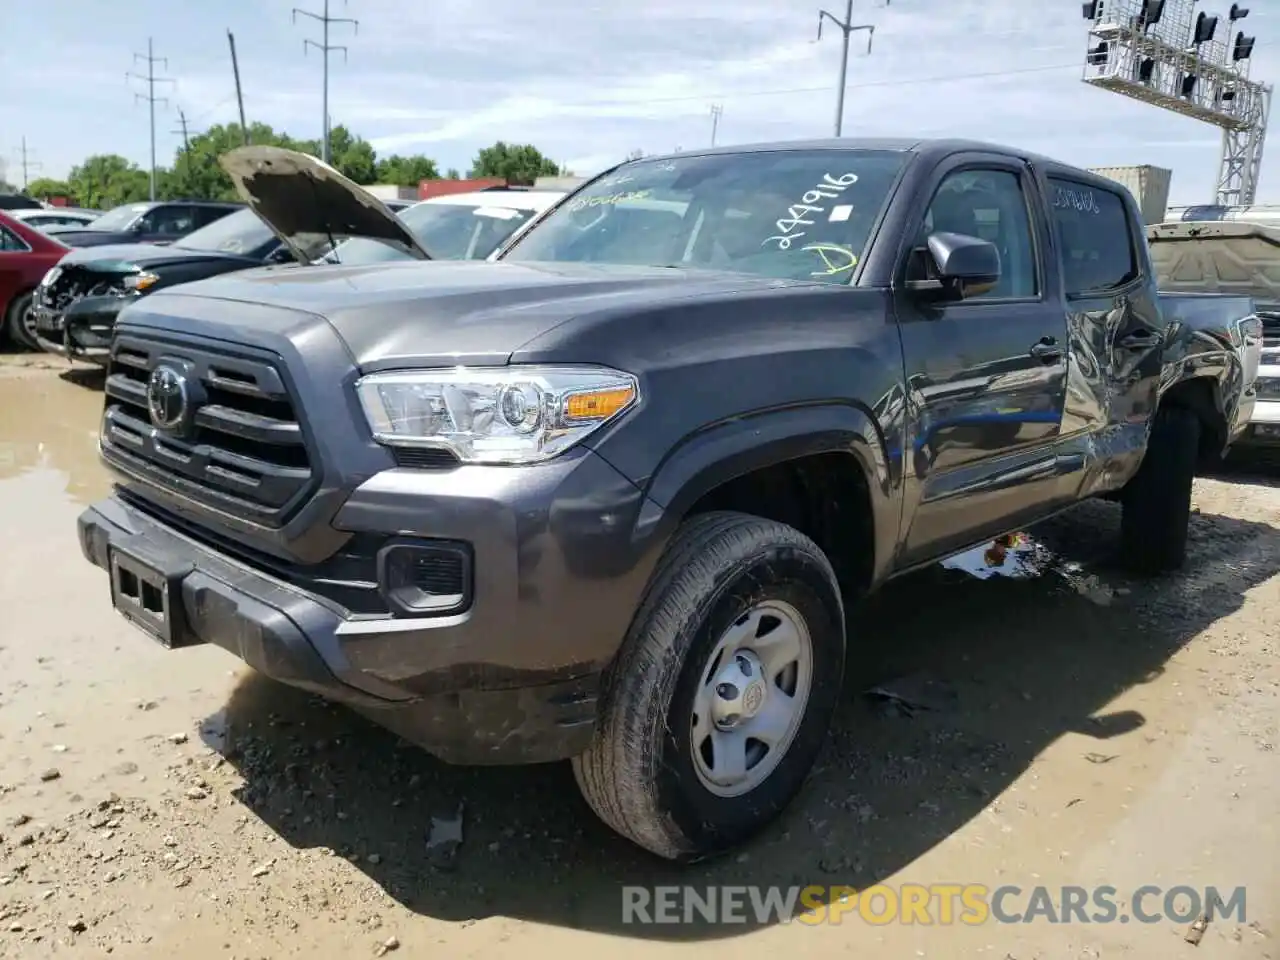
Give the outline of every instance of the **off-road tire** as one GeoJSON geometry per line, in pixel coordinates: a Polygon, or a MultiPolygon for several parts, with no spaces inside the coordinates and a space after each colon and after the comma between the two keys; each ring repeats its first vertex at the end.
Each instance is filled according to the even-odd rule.
{"type": "Polygon", "coordinates": [[[23,325],[22,319],[26,311],[30,307],[33,297],[32,293],[28,292],[19,295],[13,299],[6,310],[4,330],[11,342],[20,348],[38,352],[41,348],[32,335],[27,332],[23,325]]]}
{"type": "Polygon", "coordinates": [[[1138,471],[1125,487],[1122,496],[1121,555],[1127,567],[1140,574],[1155,575],[1180,569],[1186,557],[1193,482],[1199,457],[1200,423],[1195,413],[1181,407],[1162,407],[1156,411],[1145,455],[1138,471]]]}
{"type": "Polygon", "coordinates": [[[775,818],[799,792],[824,742],[843,679],[844,615],[839,585],[827,557],[814,542],[790,526],[742,513],[718,512],[695,516],[681,525],[658,564],[620,652],[605,678],[599,727],[590,749],[572,761],[577,784],[591,808],[613,830],[654,854],[671,860],[692,861],[723,851],[752,836],[775,818]],[[775,770],[753,790],[738,797],[720,797],[705,789],[695,770],[689,729],[693,698],[707,660],[724,631],[754,605],[767,598],[787,602],[803,616],[811,638],[812,664],[809,700],[794,737],[775,770]]]}

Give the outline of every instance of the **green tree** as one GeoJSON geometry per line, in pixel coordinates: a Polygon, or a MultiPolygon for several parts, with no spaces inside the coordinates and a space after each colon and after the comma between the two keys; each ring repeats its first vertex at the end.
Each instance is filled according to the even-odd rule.
{"type": "Polygon", "coordinates": [[[30,182],[25,192],[30,197],[41,199],[56,196],[74,196],[69,184],[65,181],[44,177],[40,177],[30,182]]]}
{"type": "Polygon", "coordinates": [[[424,156],[406,156],[393,155],[377,160],[376,182],[382,184],[391,184],[407,187],[416,187],[422,179],[439,179],[440,174],[434,160],[424,156]]]}
{"type": "MultiPolygon", "coordinates": [[[[158,184],[157,194],[170,198],[178,197],[213,200],[240,200],[231,181],[218,163],[220,157],[231,150],[244,145],[244,134],[239,124],[213,125],[206,131],[191,138],[189,150],[178,149],[173,169],[164,179],[163,192],[158,184]]],[[[313,143],[300,142],[266,124],[258,122],[250,124],[248,133],[252,144],[276,146],[312,153],[313,143]]]]}
{"type": "Polygon", "coordinates": [[[135,164],[120,155],[106,154],[87,157],[80,165],[72,168],[67,179],[67,185],[78,202],[88,207],[105,210],[118,205],[146,200],[149,196],[149,174],[135,164]]]}
{"type": "MultiPolygon", "coordinates": [[[[375,183],[377,159],[372,145],[362,138],[354,135],[343,124],[331,128],[329,137],[330,149],[330,165],[357,184],[365,185],[375,183]]],[[[322,154],[318,139],[295,142],[293,148],[319,158],[322,154]]]]}
{"type": "Polygon", "coordinates": [[[531,185],[539,176],[558,176],[561,169],[532,145],[514,145],[499,141],[490,147],[484,148],[478,152],[469,175],[473,177],[501,177],[513,184],[531,185]]]}
{"type": "Polygon", "coordinates": [[[373,146],[361,137],[355,136],[342,124],[331,128],[329,137],[331,165],[345,176],[358,184],[365,185],[375,183],[377,174],[377,158],[373,146]]]}
{"type": "Polygon", "coordinates": [[[449,168],[445,175],[445,179],[454,180],[458,180],[462,179],[460,172],[455,168],[449,168]]]}

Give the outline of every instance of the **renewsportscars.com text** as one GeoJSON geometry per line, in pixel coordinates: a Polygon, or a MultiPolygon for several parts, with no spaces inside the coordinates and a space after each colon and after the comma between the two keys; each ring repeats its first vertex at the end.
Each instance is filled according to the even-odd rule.
{"type": "Polygon", "coordinates": [[[1246,923],[1246,890],[1240,886],[1223,893],[1214,887],[1144,885],[1123,894],[1112,886],[1021,887],[1008,884],[993,888],[979,884],[905,884],[897,886],[877,885],[860,890],[847,886],[812,885],[803,887],[720,886],[704,887],[661,886],[657,887],[626,886],[622,888],[622,919],[625,924],[654,924],[710,923],[767,925],[772,923],[837,924],[846,921],[883,925],[896,923],[930,925],[1001,923],[1190,923],[1203,916],[1246,923]]]}

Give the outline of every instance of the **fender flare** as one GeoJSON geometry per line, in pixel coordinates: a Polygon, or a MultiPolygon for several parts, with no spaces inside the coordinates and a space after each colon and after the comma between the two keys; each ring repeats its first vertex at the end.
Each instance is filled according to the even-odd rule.
{"type": "Polygon", "coordinates": [[[853,403],[822,403],[762,411],[723,421],[688,435],[667,453],[644,486],[646,500],[637,523],[640,538],[657,535],[663,544],[699,499],[722,484],[760,469],[812,455],[838,452],[854,457],[866,480],[876,544],[875,575],[878,580],[891,563],[900,519],[885,440],[869,410],[853,403]]]}

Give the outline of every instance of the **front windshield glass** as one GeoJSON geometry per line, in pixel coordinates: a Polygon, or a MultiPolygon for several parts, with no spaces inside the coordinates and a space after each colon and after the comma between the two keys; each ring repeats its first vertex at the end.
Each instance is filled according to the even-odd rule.
{"type": "MultiPolygon", "coordinates": [[[[482,259],[488,256],[520,226],[534,216],[534,211],[504,206],[496,198],[493,205],[477,205],[473,203],[420,203],[397,215],[432,258],[449,260],[482,259]]],[[[326,259],[348,264],[359,264],[404,259],[409,255],[384,243],[366,238],[353,238],[343,242],[326,259]]]]}
{"type": "Polygon", "coordinates": [[[116,232],[126,230],[140,216],[148,210],[148,204],[129,204],[116,207],[86,225],[86,229],[116,232]]]}
{"type": "Polygon", "coordinates": [[[251,209],[244,209],[223,217],[183,238],[173,245],[192,250],[248,255],[256,254],[264,245],[275,239],[275,235],[263,220],[251,209]]]}
{"type": "Polygon", "coordinates": [[[590,184],[555,209],[502,256],[504,260],[685,267],[725,270],[769,277],[847,283],[863,254],[872,226],[909,155],[900,151],[828,150],[767,151],[647,160],[631,163],[590,184]]]}

